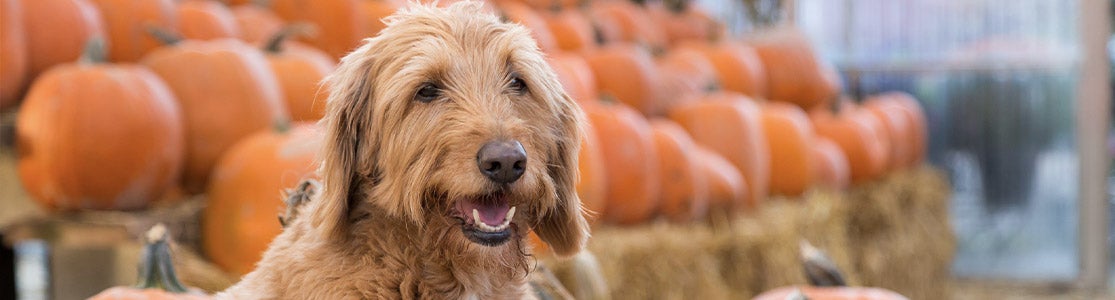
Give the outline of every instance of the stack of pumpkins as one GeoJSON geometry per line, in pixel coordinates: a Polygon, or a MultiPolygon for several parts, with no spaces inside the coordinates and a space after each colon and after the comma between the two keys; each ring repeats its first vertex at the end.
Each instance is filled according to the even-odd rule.
{"type": "MultiPolygon", "coordinates": [[[[25,188],[36,199],[52,209],[138,209],[168,195],[208,193],[203,232],[208,256],[231,273],[247,273],[280,227],[275,220],[281,190],[312,174],[319,136],[311,123],[321,117],[328,89],[318,84],[342,55],[383,28],[382,20],[404,4],[394,0],[228,0],[1,0],[0,108],[11,107],[22,98],[17,127],[20,175],[25,188]]],[[[632,3],[625,0],[494,0],[488,6],[508,20],[528,26],[569,95],[584,108],[590,124],[580,156],[578,193],[598,224],[635,225],[661,217],[677,223],[703,220],[711,213],[743,213],[760,208],[769,194],[796,196],[813,187],[846,188],[922,162],[926,147],[926,119],[917,101],[905,93],[881,93],[857,104],[841,99],[840,79],[831,66],[818,59],[807,39],[793,28],[775,29],[743,40],[728,38],[723,25],[685,1],[632,3]]]]}

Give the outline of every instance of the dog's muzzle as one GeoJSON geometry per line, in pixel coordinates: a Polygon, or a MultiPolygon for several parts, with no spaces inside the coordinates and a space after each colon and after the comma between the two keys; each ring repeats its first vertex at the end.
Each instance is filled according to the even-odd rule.
{"type": "Polygon", "coordinates": [[[518,141],[512,140],[499,140],[489,142],[481,147],[477,154],[477,162],[480,172],[492,181],[501,184],[509,184],[519,179],[524,174],[527,158],[524,147],[518,141]]]}

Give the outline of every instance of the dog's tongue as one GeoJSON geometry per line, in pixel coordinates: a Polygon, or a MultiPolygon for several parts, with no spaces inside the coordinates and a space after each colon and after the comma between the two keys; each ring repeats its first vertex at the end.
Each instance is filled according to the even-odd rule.
{"type": "Polygon", "coordinates": [[[496,226],[502,223],[505,219],[510,208],[508,202],[503,199],[495,199],[495,201],[479,201],[475,200],[469,201],[459,201],[460,209],[468,218],[472,218],[472,212],[474,209],[478,212],[480,220],[486,224],[492,226],[496,226]]]}

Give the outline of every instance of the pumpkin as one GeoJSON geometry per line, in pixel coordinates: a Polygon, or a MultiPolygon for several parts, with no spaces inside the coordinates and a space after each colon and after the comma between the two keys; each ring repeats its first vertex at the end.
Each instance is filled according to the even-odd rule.
{"type": "Polygon", "coordinates": [[[899,107],[893,103],[877,98],[867,98],[861,107],[868,112],[874,115],[880,122],[880,132],[884,134],[887,142],[889,152],[886,157],[885,170],[890,171],[902,169],[912,160],[910,157],[910,149],[913,145],[913,134],[910,127],[911,123],[907,118],[909,118],[903,108],[899,107]]]}
{"type": "Polygon", "coordinates": [[[707,213],[708,205],[708,184],[697,153],[697,146],[686,131],[675,123],[665,119],[656,119],[651,122],[659,165],[660,209],[660,214],[675,222],[686,222],[702,218],[707,213]]]}
{"type": "Polygon", "coordinates": [[[154,73],[139,65],[117,65],[100,63],[97,43],[93,41],[84,62],[61,65],[43,74],[33,84],[18,115],[16,134],[18,153],[18,169],[24,189],[39,203],[52,210],[98,209],[126,210],[144,208],[174,184],[182,167],[183,145],[183,131],[179,109],[169,88],[154,73]]]}
{"type": "Polygon", "coordinates": [[[729,212],[736,208],[746,206],[748,195],[748,188],[743,176],[735,166],[722,156],[713,151],[701,146],[697,146],[697,162],[707,183],[708,197],[708,213],[719,212],[729,212]]]}
{"type": "Polygon", "coordinates": [[[533,231],[528,234],[528,240],[531,247],[531,254],[536,257],[553,257],[554,254],[547,244],[533,231]]]}
{"type": "Polygon", "coordinates": [[[322,80],[335,69],[336,63],[325,53],[320,50],[292,41],[285,40],[290,36],[305,32],[306,28],[301,26],[291,25],[277,33],[266,45],[264,49],[268,62],[278,81],[288,111],[293,121],[315,121],[324,116],[325,107],[328,97],[329,89],[321,86],[322,80]]]}
{"type": "Polygon", "coordinates": [[[505,1],[499,4],[499,8],[504,18],[512,22],[517,23],[525,27],[531,32],[531,36],[536,42],[539,48],[543,51],[550,51],[558,49],[556,40],[551,32],[545,19],[538,13],[525,4],[517,2],[505,1]]]}
{"type": "Polygon", "coordinates": [[[188,288],[180,282],[175,271],[167,231],[164,225],[158,223],[144,235],[144,245],[141,251],[138,272],[139,283],[135,286],[129,287],[112,287],[89,298],[89,300],[131,300],[161,299],[204,300],[212,298],[196,288],[188,288]]]}
{"type": "Polygon", "coordinates": [[[716,69],[718,81],[723,89],[754,97],[763,98],[767,97],[766,75],[764,67],[757,53],[753,48],[739,43],[725,42],[710,44],[702,42],[686,42],[678,46],[682,48],[690,48],[700,51],[705,54],[708,59],[716,69]]]}
{"type": "Polygon", "coordinates": [[[365,36],[368,31],[366,15],[360,8],[360,2],[365,0],[270,0],[271,9],[278,15],[288,22],[305,22],[313,24],[317,27],[318,34],[304,37],[305,41],[331,55],[335,59],[339,59],[356,47],[365,36]]]}
{"type": "Polygon", "coordinates": [[[790,287],[784,287],[765,292],[751,299],[754,300],[774,300],[797,299],[824,300],[908,300],[908,298],[892,291],[880,288],[858,287],[823,287],[801,286],[792,286],[790,287]]]}
{"type": "Polygon", "coordinates": [[[813,127],[808,116],[803,110],[796,106],[785,102],[770,102],[763,105],[762,114],[763,128],[770,156],[770,193],[790,196],[798,196],[814,184],[815,169],[816,165],[813,150],[815,148],[813,127]]]}
{"type": "Polygon", "coordinates": [[[626,1],[592,1],[590,8],[590,13],[593,18],[609,22],[617,25],[620,30],[620,40],[632,43],[641,44],[656,50],[666,49],[666,37],[660,30],[648,13],[644,8],[632,2],[626,1]]]}
{"type": "MultiPolygon", "coordinates": [[[[85,0],[22,0],[24,28],[26,32],[27,54],[29,61],[29,76],[33,78],[55,65],[75,61],[81,56],[83,47],[93,37],[104,37],[105,33],[100,14],[92,3],[85,0]]],[[[107,45],[106,50],[112,46],[107,45]]]]}
{"type": "Polygon", "coordinates": [[[574,8],[585,0],[505,0],[508,1],[519,2],[527,5],[534,9],[538,10],[542,10],[558,8],[574,8]]]}
{"type": "Polygon", "coordinates": [[[231,8],[232,13],[240,30],[240,38],[250,44],[259,44],[264,42],[283,28],[283,20],[267,8],[259,5],[251,4],[243,4],[231,8]]]}
{"type": "Polygon", "coordinates": [[[903,92],[889,92],[879,96],[893,103],[902,110],[907,117],[908,127],[910,131],[910,137],[909,148],[910,154],[908,160],[904,165],[909,166],[914,166],[922,163],[926,159],[928,143],[928,130],[927,117],[919,102],[910,94],[903,92]]]}
{"type": "Polygon", "coordinates": [[[770,98],[794,103],[804,108],[808,109],[819,105],[826,101],[839,95],[841,82],[833,67],[818,57],[807,37],[799,30],[793,27],[788,27],[779,29],[775,29],[749,41],[749,45],[753,46],[764,67],[768,94],[770,98]]]}
{"type": "Polygon", "coordinates": [[[367,37],[373,37],[379,34],[379,32],[386,28],[386,24],[383,19],[395,13],[400,7],[397,3],[385,0],[364,0],[360,2],[360,9],[366,22],[364,36],[367,37]]]}
{"type": "Polygon", "coordinates": [[[629,44],[614,44],[605,46],[595,51],[585,53],[585,58],[594,73],[598,90],[603,94],[607,94],[617,100],[636,109],[646,115],[660,115],[662,108],[659,102],[658,89],[662,83],[659,73],[652,57],[644,48],[629,44]]]}
{"type": "Polygon", "coordinates": [[[739,170],[746,182],[749,193],[744,205],[736,208],[753,210],[761,203],[767,194],[770,182],[769,176],[771,167],[769,150],[762,126],[762,114],[759,105],[749,98],[738,93],[726,92],[718,92],[706,96],[700,100],[676,106],[670,111],[669,117],[686,129],[697,143],[714,151],[723,156],[739,170]]]}
{"type": "Polygon", "coordinates": [[[0,76],[0,109],[12,106],[20,99],[20,93],[25,84],[28,61],[24,28],[22,20],[24,14],[20,0],[0,0],[0,40],[0,76]]]}
{"type": "Polygon", "coordinates": [[[588,118],[596,132],[598,144],[605,164],[604,168],[607,179],[607,202],[603,211],[603,219],[608,222],[624,225],[636,224],[648,220],[658,207],[659,164],[653,138],[653,130],[646,120],[635,110],[625,105],[618,103],[605,102],[599,105],[588,105],[584,106],[588,118]]]}
{"type": "Polygon", "coordinates": [[[676,49],[658,58],[656,63],[661,73],[662,87],[660,91],[664,111],[668,111],[674,106],[687,101],[694,101],[717,87],[715,69],[703,54],[693,49],[676,49]]]}
{"type": "Polygon", "coordinates": [[[607,186],[608,182],[604,159],[599,140],[591,124],[586,124],[578,157],[579,180],[575,188],[583,206],[590,214],[588,220],[593,224],[597,224],[598,216],[606,209],[607,199],[607,186]]]}
{"type": "Polygon", "coordinates": [[[189,39],[200,39],[205,40],[223,38],[236,38],[240,36],[240,30],[235,17],[229,9],[224,5],[215,1],[205,0],[186,0],[181,2],[177,6],[177,26],[179,34],[183,37],[189,39]]]}
{"type": "Polygon", "coordinates": [[[818,185],[837,189],[841,189],[845,188],[849,185],[850,177],[850,168],[846,157],[840,147],[834,142],[828,138],[817,136],[815,142],[814,147],[812,150],[816,164],[815,171],[815,177],[818,185]]]}
{"type": "Polygon", "coordinates": [[[212,181],[208,190],[208,201],[202,216],[203,248],[208,257],[223,270],[239,275],[247,274],[261,258],[273,238],[283,231],[275,216],[284,208],[281,199],[284,189],[295,187],[299,182],[312,176],[318,164],[315,156],[321,144],[321,134],[315,125],[306,123],[290,126],[281,124],[275,128],[254,134],[240,141],[226,152],[214,169],[212,181]]]}
{"type": "Polygon", "coordinates": [[[557,47],[566,51],[585,51],[595,49],[597,45],[593,26],[591,22],[584,13],[576,9],[560,9],[544,15],[548,28],[554,37],[557,47]]]}
{"type": "Polygon", "coordinates": [[[127,62],[138,61],[147,53],[161,46],[162,42],[148,32],[153,28],[174,32],[176,23],[175,19],[176,8],[173,0],[92,0],[100,10],[109,39],[108,44],[112,47],[109,56],[110,61],[127,62]]]}
{"type": "Polygon", "coordinates": [[[817,135],[830,139],[838,145],[844,153],[850,168],[851,182],[855,184],[862,183],[875,178],[885,171],[887,150],[882,137],[879,121],[870,113],[846,102],[842,104],[838,103],[839,108],[835,111],[825,110],[815,110],[811,112],[810,117],[817,135]]]}
{"type": "Polygon", "coordinates": [[[593,103],[598,99],[597,92],[596,79],[589,64],[581,56],[565,52],[558,52],[547,56],[547,61],[557,75],[558,79],[567,95],[580,104],[593,103]]]}
{"type": "Polygon", "coordinates": [[[207,41],[188,40],[156,50],[143,59],[143,64],[149,67],[163,79],[175,94],[184,117],[186,140],[186,156],[183,183],[184,190],[191,193],[201,192],[207,183],[213,166],[221,155],[238,140],[253,133],[273,125],[276,121],[287,118],[278,81],[261,51],[233,38],[207,41]]]}
{"type": "Polygon", "coordinates": [[[724,30],[723,25],[695,5],[685,1],[675,1],[671,3],[654,2],[645,4],[650,16],[659,29],[666,37],[669,44],[674,45],[686,41],[708,41],[723,34],[724,30]]]}

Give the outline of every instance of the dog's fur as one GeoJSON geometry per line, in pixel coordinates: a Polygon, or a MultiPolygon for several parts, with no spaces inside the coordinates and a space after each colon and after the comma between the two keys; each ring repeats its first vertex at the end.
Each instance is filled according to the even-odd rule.
{"type": "Polygon", "coordinates": [[[568,255],[580,251],[588,237],[588,229],[575,188],[583,113],[565,94],[526,29],[483,12],[480,3],[462,2],[443,8],[413,4],[385,20],[389,26],[343,59],[339,67],[327,80],[332,89],[322,123],[326,136],[320,172],[323,189],[272,243],[255,270],[217,298],[244,299],[469,299],[533,298],[526,281],[531,262],[526,235],[533,229],[557,254],[568,255]],[[462,232],[463,221],[454,201],[488,196],[500,192],[519,212],[511,219],[511,240],[496,247],[472,243],[462,232]],[[483,176],[477,168],[477,150],[487,142],[502,139],[520,140],[528,156],[523,177],[508,185],[497,184],[483,176]],[[416,101],[416,91],[427,82],[441,87],[441,96],[430,102],[416,101]],[[511,76],[520,76],[527,90],[511,89],[511,76]]]}

